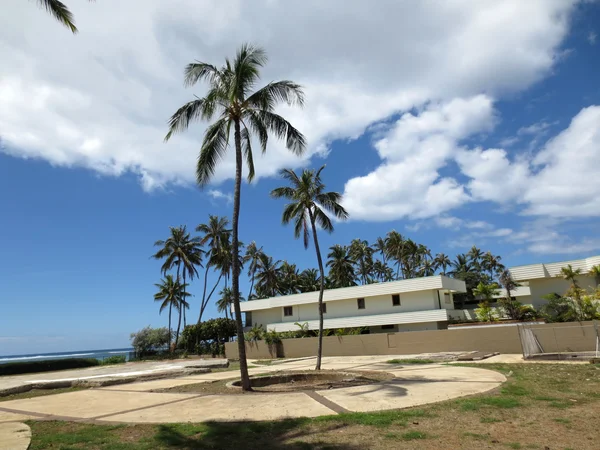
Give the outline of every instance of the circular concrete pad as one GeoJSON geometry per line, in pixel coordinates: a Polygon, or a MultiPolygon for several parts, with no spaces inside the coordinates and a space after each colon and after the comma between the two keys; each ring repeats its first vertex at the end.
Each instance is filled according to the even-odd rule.
{"type": "Polygon", "coordinates": [[[0,449],[21,450],[27,450],[29,447],[31,439],[31,430],[29,426],[23,423],[16,422],[0,423],[0,449]]]}

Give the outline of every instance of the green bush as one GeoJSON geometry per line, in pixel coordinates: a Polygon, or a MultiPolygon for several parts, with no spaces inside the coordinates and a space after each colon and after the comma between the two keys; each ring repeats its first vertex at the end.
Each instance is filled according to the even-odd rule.
{"type": "Polygon", "coordinates": [[[152,328],[148,326],[137,332],[131,334],[130,336],[133,348],[135,349],[136,356],[143,356],[155,354],[167,348],[170,340],[169,331],[167,327],[157,328],[152,328]]]}
{"type": "Polygon", "coordinates": [[[106,365],[121,364],[126,362],[126,357],[123,355],[114,355],[103,359],[101,363],[102,365],[106,365]]]}
{"type": "Polygon", "coordinates": [[[0,376],[5,375],[12,375],[44,372],[64,370],[91,367],[100,365],[100,363],[97,359],[91,358],[67,358],[63,359],[58,359],[42,361],[36,361],[14,362],[0,365],[0,376]]]}
{"type": "Polygon", "coordinates": [[[179,347],[187,352],[199,354],[224,355],[224,343],[230,341],[232,337],[236,336],[236,322],[231,319],[221,318],[213,319],[194,325],[188,325],[182,332],[179,343],[179,347]]]}

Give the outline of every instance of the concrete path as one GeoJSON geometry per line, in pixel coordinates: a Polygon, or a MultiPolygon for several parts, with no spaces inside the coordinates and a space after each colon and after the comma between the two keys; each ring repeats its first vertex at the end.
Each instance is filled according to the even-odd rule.
{"type": "Polygon", "coordinates": [[[75,384],[94,386],[132,382],[137,380],[179,376],[201,372],[207,372],[212,368],[223,368],[228,366],[227,359],[183,359],[185,360],[138,362],[107,366],[101,366],[79,369],[0,377],[0,396],[15,393],[25,392],[33,388],[58,387],[68,387],[75,384]]]}
{"type": "Polygon", "coordinates": [[[31,430],[29,426],[23,423],[14,422],[10,423],[0,423],[0,449],[13,450],[27,450],[29,447],[31,439],[31,430]]]}
{"type": "MultiPolygon", "coordinates": [[[[323,369],[382,371],[392,373],[395,377],[391,381],[361,386],[320,391],[308,391],[293,393],[269,393],[259,392],[242,395],[213,395],[151,392],[155,390],[176,386],[239,378],[239,372],[235,371],[201,374],[169,379],[140,382],[26,399],[0,402],[0,422],[23,417],[117,423],[164,423],[209,421],[272,420],[291,417],[313,417],[352,411],[373,411],[404,408],[488,391],[497,387],[506,379],[502,374],[484,369],[436,364],[418,365],[396,365],[385,363],[394,356],[365,356],[361,357],[323,357],[323,369]]],[[[303,359],[249,369],[251,375],[286,370],[310,370],[314,368],[315,359],[303,359]]]]}

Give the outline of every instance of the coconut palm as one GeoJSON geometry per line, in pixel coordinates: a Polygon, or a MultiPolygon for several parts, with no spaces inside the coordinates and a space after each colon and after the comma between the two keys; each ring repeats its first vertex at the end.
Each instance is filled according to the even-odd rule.
{"type": "Polygon", "coordinates": [[[200,245],[207,245],[208,247],[206,254],[208,261],[205,268],[203,295],[199,315],[198,323],[202,322],[202,317],[212,295],[220,282],[223,275],[222,270],[219,270],[219,276],[215,285],[207,296],[208,274],[210,269],[214,269],[223,266],[224,253],[228,250],[227,243],[230,241],[231,231],[228,227],[230,221],[225,217],[221,217],[210,215],[207,224],[199,224],[195,230],[203,234],[199,241],[200,245]]]}
{"type": "Polygon", "coordinates": [[[49,13],[57,20],[65,26],[70,29],[73,34],[77,34],[78,30],[76,26],[73,15],[65,4],[58,0],[37,0],[38,5],[43,8],[49,13]]]}
{"type": "Polygon", "coordinates": [[[481,267],[489,272],[490,279],[494,279],[494,273],[501,273],[505,268],[503,264],[501,264],[501,256],[495,256],[489,251],[482,256],[481,262],[481,267]]]}
{"type": "Polygon", "coordinates": [[[436,266],[436,268],[441,269],[441,271],[442,275],[446,275],[446,271],[449,266],[451,266],[451,261],[449,257],[443,253],[438,253],[434,259],[434,262],[436,266]]]}
{"type": "MultiPolygon", "coordinates": [[[[152,256],[154,259],[165,259],[160,271],[164,274],[175,266],[177,269],[176,274],[177,280],[179,283],[181,273],[183,280],[184,292],[186,285],[186,276],[191,280],[198,275],[197,267],[202,267],[202,258],[203,252],[201,243],[199,237],[191,237],[189,231],[188,233],[185,225],[178,227],[170,227],[170,236],[165,240],[156,241],[154,245],[162,248],[152,256]]],[[[184,328],[186,325],[186,316],[184,307],[183,314],[184,328]]]]}
{"type": "Polygon", "coordinates": [[[467,255],[471,260],[471,261],[475,267],[479,267],[480,265],[481,259],[483,256],[483,252],[478,248],[474,245],[469,251],[467,255]]]}
{"type": "MultiPolygon", "coordinates": [[[[226,317],[229,318],[229,314],[231,306],[233,299],[233,293],[230,287],[226,287],[219,292],[220,297],[216,304],[218,312],[224,312],[226,317]]],[[[240,294],[240,299],[243,300],[243,298],[240,294]]]]}
{"type": "Polygon", "coordinates": [[[360,278],[363,285],[370,283],[370,275],[373,269],[373,256],[374,250],[371,248],[366,240],[355,239],[351,241],[349,250],[350,257],[355,261],[357,274],[360,278]]]}
{"type": "Polygon", "coordinates": [[[386,282],[393,281],[394,275],[393,269],[388,266],[385,262],[377,260],[373,265],[373,272],[377,280],[381,282],[386,282]]]}
{"type": "Polygon", "coordinates": [[[383,264],[386,264],[387,256],[387,245],[385,239],[378,237],[375,242],[374,247],[373,245],[374,250],[380,254],[382,259],[383,264]]]}
{"type": "Polygon", "coordinates": [[[325,287],[325,274],[317,234],[317,225],[323,230],[329,233],[333,232],[333,224],[326,212],[341,220],[347,219],[348,214],[340,203],[342,196],[336,192],[326,192],[324,183],[321,178],[321,172],[325,169],[325,164],[318,171],[304,169],[300,177],[291,169],[285,169],[280,172],[283,179],[288,181],[290,185],[274,189],[270,194],[275,198],[283,198],[289,201],[284,208],[282,219],[282,224],[294,223],[294,234],[297,239],[302,235],[305,249],[308,249],[310,233],[312,233],[321,279],[318,303],[319,315],[319,332],[317,354],[316,370],[321,370],[323,327],[323,294],[325,287]]]}
{"type": "Polygon", "coordinates": [[[273,258],[263,253],[260,258],[256,273],[255,272],[256,281],[255,285],[257,294],[261,297],[273,297],[277,295],[277,292],[280,281],[281,273],[281,261],[274,261],[273,258]]]}
{"type": "Polygon", "coordinates": [[[395,279],[400,279],[400,273],[403,272],[403,264],[404,239],[401,234],[394,230],[388,232],[385,239],[386,247],[386,252],[390,260],[395,260],[397,267],[395,279]]]}
{"type": "MultiPolygon", "coordinates": [[[[172,325],[172,312],[173,308],[180,312],[181,317],[181,310],[189,306],[185,300],[185,298],[191,294],[185,292],[185,286],[181,283],[173,278],[173,276],[169,274],[159,283],[154,285],[159,289],[154,295],[155,301],[160,301],[161,303],[159,311],[161,313],[165,308],[169,307],[169,349],[171,347],[172,325]]],[[[175,348],[177,346],[181,321],[180,320],[176,336],[175,348]]]]}
{"type": "Polygon", "coordinates": [[[570,264],[566,267],[562,267],[558,275],[558,276],[563,278],[571,283],[573,288],[578,289],[579,287],[576,277],[581,275],[582,272],[581,269],[574,269],[570,264]]]}
{"type": "Polygon", "coordinates": [[[498,295],[498,287],[497,283],[485,284],[481,281],[477,286],[477,287],[473,289],[473,293],[478,297],[482,297],[483,301],[492,302],[495,296],[498,295]]]}
{"type": "Polygon", "coordinates": [[[588,275],[592,276],[595,278],[595,282],[598,287],[600,284],[600,265],[595,265],[589,270],[588,275]]]}
{"type": "Polygon", "coordinates": [[[255,275],[260,259],[262,253],[262,247],[258,248],[255,242],[253,240],[246,248],[246,252],[243,259],[244,264],[248,263],[248,272],[247,274],[251,281],[250,290],[249,289],[248,300],[252,299],[251,298],[255,280],[255,275]]]}
{"type": "Polygon", "coordinates": [[[301,292],[314,292],[320,290],[321,278],[317,269],[310,268],[312,269],[306,269],[299,274],[299,284],[301,292]]]}
{"type": "Polygon", "coordinates": [[[191,86],[202,80],[209,82],[209,89],[204,97],[195,99],[181,107],[169,120],[170,129],[165,139],[169,140],[174,134],[186,130],[191,122],[198,119],[209,120],[218,117],[206,130],[197,164],[196,177],[199,185],[204,186],[212,179],[218,162],[223,159],[228,149],[231,130],[233,130],[235,151],[235,180],[232,223],[232,243],[233,261],[232,288],[234,292],[233,302],[237,327],[242,390],[252,390],[248,373],[239,296],[239,281],[240,269],[238,261],[239,250],[238,231],[243,158],[245,157],[248,171],[247,178],[250,183],[255,173],[251,143],[253,134],[257,137],[264,154],[270,133],[283,140],[287,148],[296,154],[302,154],[305,148],[305,137],[285,119],[274,112],[276,105],[283,102],[289,105],[303,105],[304,99],[303,91],[299,85],[287,80],[268,83],[265,87],[252,91],[259,79],[261,69],[267,62],[266,53],[262,49],[243,44],[232,61],[225,59],[225,65],[220,68],[204,62],[195,62],[188,65],[185,71],[185,84],[191,86]]]}
{"type": "Polygon", "coordinates": [[[290,264],[286,261],[283,261],[280,267],[280,277],[277,288],[278,292],[282,295],[288,295],[295,294],[300,292],[299,277],[299,272],[297,268],[296,264],[290,264]]]}
{"type": "Polygon", "coordinates": [[[354,286],[356,285],[354,267],[355,262],[349,257],[348,247],[337,244],[331,247],[326,265],[329,269],[328,277],[329,277],[332,287],[336,288],[354,286]]]}

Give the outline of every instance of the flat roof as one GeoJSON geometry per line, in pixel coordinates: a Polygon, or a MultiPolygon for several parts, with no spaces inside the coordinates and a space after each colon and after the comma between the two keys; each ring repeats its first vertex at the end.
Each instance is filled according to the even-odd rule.
{"type": "Polygon", "coordinates": [[[538,263],[534,264],[517,266],[509,268],[510,273],[516,281],[554,277],[559,275],[562,268],[571,265],[575,269],[580,269],[583,275],[590,271],[593,266],[600,264],[600,256],[592,256],[587,258],[547,263],[538,263]]]}
{"type": "MultiPolygon", "coordinates": [[[[323,302],[345,300],[355,298],[364,298],[389,294],[396,294],[432,290],[445,290],[455,292],[466,292],[466,287],[463,281],[440,275],[425,277],[382,283],[376,283],[358,286],[324,290],[323,302]]],[[[279,307],[314,303],[318,302],[319,291],[297,294],[241,302],[241,308],[242,312],[269,309],[279,307]]]]}

